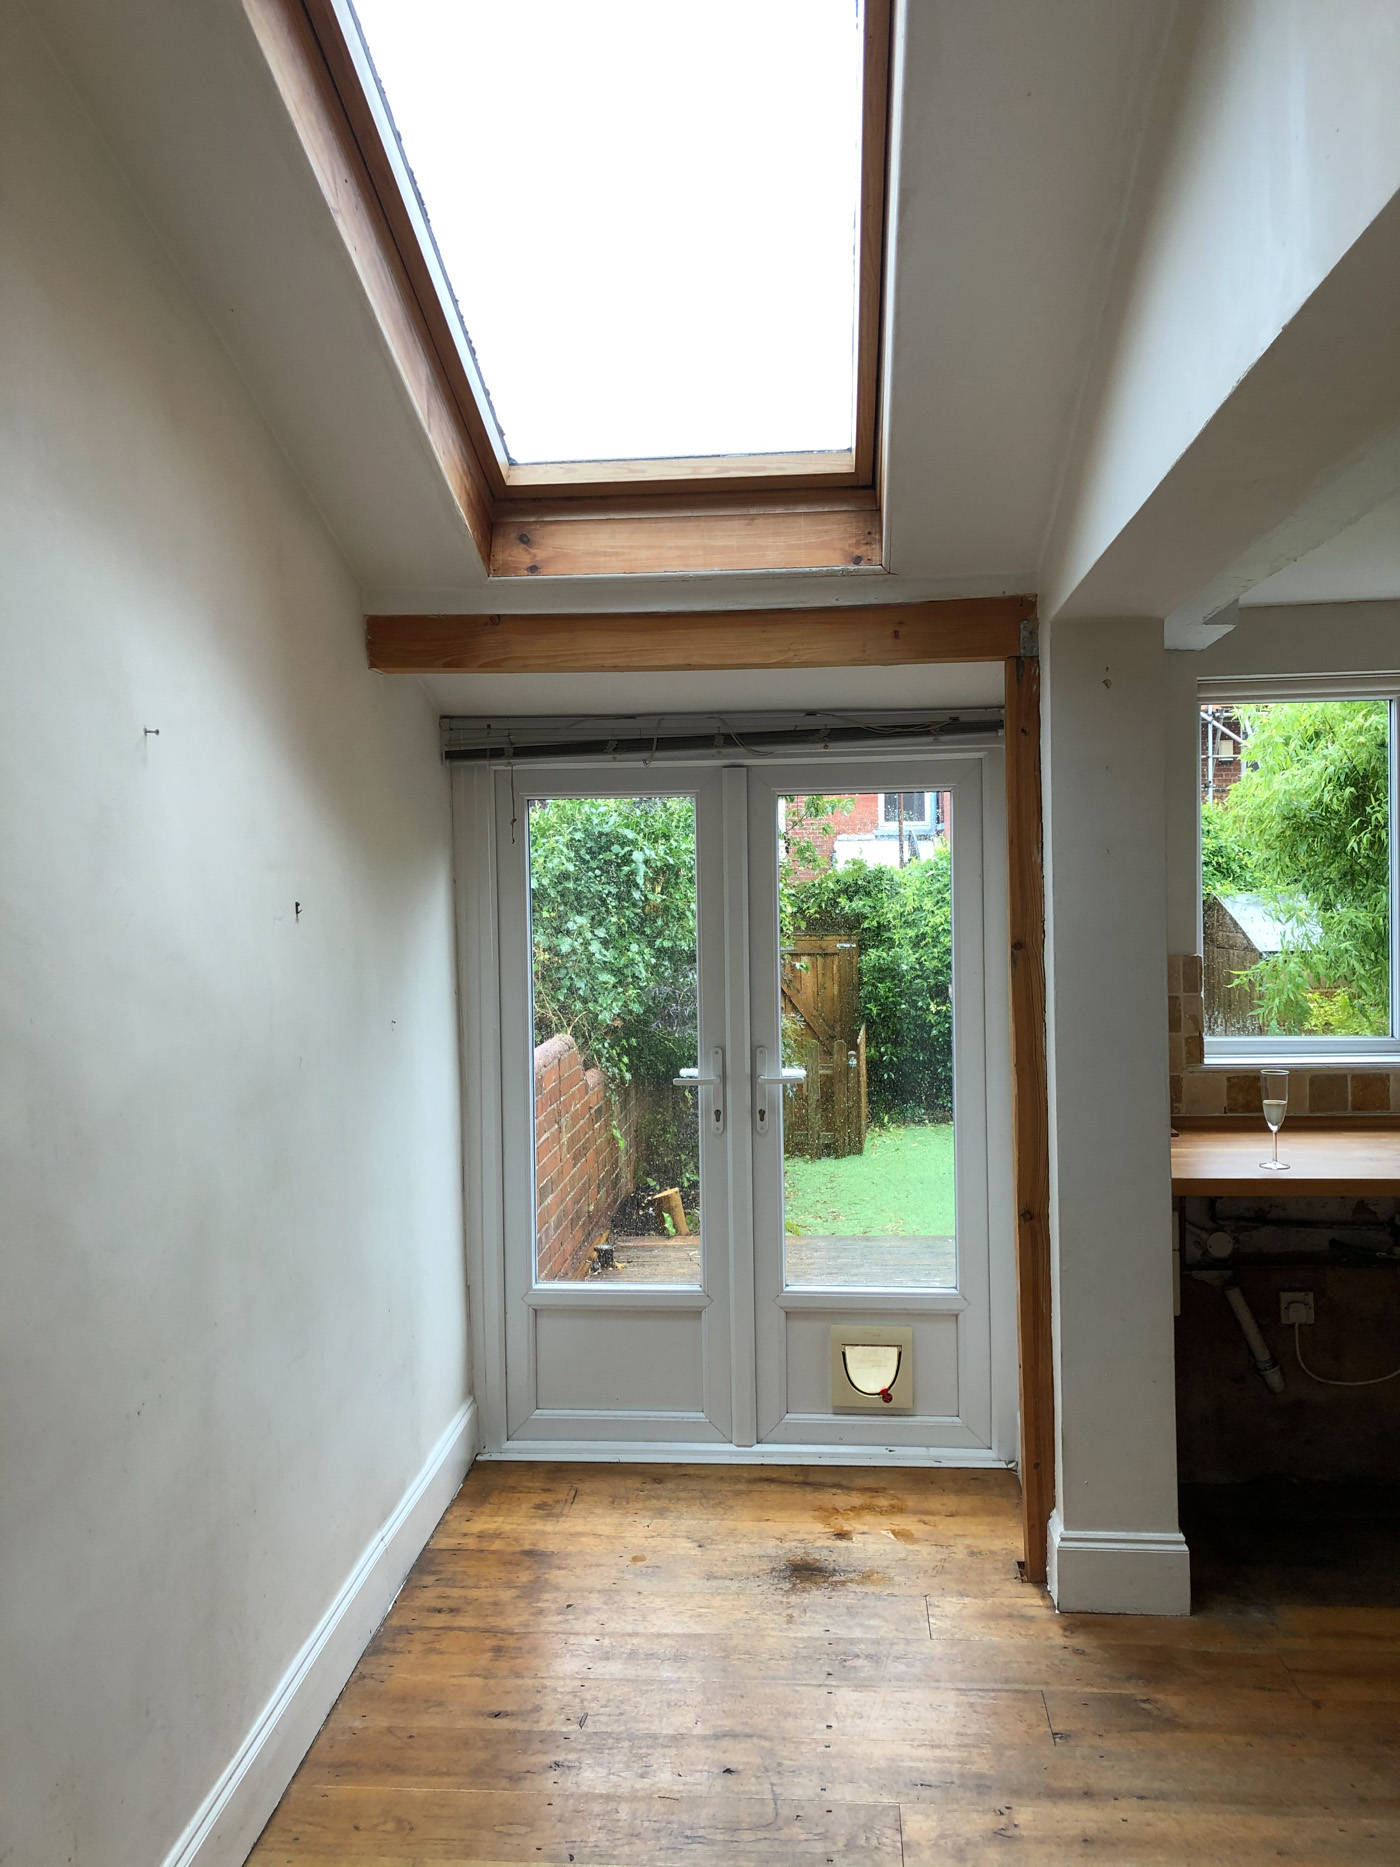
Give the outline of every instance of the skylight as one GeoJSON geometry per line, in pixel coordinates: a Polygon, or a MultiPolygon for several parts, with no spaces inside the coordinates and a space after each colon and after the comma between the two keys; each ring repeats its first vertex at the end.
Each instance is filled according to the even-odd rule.
{"type": "Polygon", "coordinates": [[[858,0],[355,0],[356,12],[512,463],[836,453],[854,446],[858,214],[861,187],[862,37],[858,0]]]}

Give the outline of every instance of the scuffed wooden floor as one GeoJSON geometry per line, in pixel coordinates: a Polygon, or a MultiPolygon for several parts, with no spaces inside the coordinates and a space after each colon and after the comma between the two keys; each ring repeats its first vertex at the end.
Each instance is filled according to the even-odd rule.
{"type": "Polygon", "coordinates": [[[1055,1615],[1044,1593],[1017,1579],[1017,1482],[1005,1473],[801,1468],[483,1464],[473,1470],[250,1857],[255,1867],[415,1867],[428,1863],[725,1863],[727,1867],[935,1867],[987,1862],[1200,1863],[1400,1863],[1400,1608],[1216,1594],[1190,1621],[1055,1615]]]}

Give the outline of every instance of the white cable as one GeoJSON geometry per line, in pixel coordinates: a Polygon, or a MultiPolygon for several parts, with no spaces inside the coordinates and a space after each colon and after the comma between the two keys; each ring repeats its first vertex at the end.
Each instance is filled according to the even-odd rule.
{"type": "MultiPolygon", "coordinates": [[[[724,732],[732,739],[738,747],[753,757],[775,757],[775,750],[751,747],[744,742],[724,717],[716,715],[724,732]]],[[[717,746],[715,750],[721,750],[722,746],[717,746]]]]}
{"type": "Polygon", "coordinates": [[[1321,1376],[1308,1367],[1301,1353],[1300,1329],[1302,1325],[1294,1323],[1295,1354],[1302,1371],[1315,1381],[1324,1384],[1345,1387],[1363,1387],[1384,1383],[1400,1377],[1400,1368],[1381,1376],[1360,1380],[1342,1380],[1321,1376]]]}

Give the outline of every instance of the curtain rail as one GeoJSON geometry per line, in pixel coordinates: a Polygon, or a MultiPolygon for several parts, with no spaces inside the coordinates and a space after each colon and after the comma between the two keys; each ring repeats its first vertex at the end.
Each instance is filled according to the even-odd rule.
{"type": "Polygon", "coordinates": [[[448,762],[491,762],[592,757],[624,758],[682,752],[710,752],[716,756],[820,752],[830,748],[927,749],[955,739],[996,737],[1004,728],[1001,708],[978,708],[952,712],[771,715],[635,716],[613,719],[495,719],[490,721],[450,717],[442,720],[443,756],[448,762]]]}

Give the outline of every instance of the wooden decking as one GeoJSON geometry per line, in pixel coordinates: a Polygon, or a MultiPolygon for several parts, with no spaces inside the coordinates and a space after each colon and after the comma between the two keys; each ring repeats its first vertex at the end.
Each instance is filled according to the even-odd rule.
{"type": "MultiPolygon", "coordinates": [[[[875,1235],[860,1237],[789,1234],[785,1238],[784,1258],[787,1288],[948,1290],[956,1287],[956,1243],[955,1238],[875,1235]]],[[[695,1285],[701,1282],[700,1239],[696,1235],[679,1239],[652,1237],[615,1240],[615,1264],[588,1281],[620,1283],[695,1285]]]]}
{"type": "Polygon", "coordinates": [[[419,1863],[725,1863],[727,1867],[936,1867],[988,1862],[1153,1864],[1394,1863],[1400,1859],[1400,1599],[1394,1585],[1297,1586],[1267,1561],[1233,1585],[1231,1559],[1203,1562],[1208,1600],[1189,1621],[1055,1615],[1043,1592],[1018,1580],[1018,1492],[1014,1477],[988,1472],[496,1464],[474,1469],[251,1856],[254,1867],[406,1867],[419,1863]]]}

